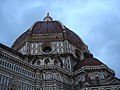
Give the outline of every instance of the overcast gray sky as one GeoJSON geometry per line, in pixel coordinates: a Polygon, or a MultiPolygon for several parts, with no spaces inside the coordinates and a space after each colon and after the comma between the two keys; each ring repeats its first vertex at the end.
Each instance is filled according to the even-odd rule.
{"type": "Polygon", "coordinates": [[[60,21],[66,26],[78,34],[88,46],[91,52],[96,57],[106,64],[111,68],[115,70],[116,74],[116,76],[120,78],[120,27],[120,0],[0,0],[0,43],[2,43],[10,47],[17,37],[24,32],[35,22],[43,19],[49,11],[51,17],[55,20],[59,20],[60,21]]]}

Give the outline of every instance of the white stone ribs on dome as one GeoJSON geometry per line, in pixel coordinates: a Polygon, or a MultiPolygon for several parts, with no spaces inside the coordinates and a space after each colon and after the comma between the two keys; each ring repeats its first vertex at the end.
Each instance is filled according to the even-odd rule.
{"type": "Polygon", "coordinates": [[[30,32],[32,30],[35,25],[39,22],[41,21],[35,21],[37,22],[33,23],[29,30],[30,32]]]}
{"type": "Polygon", "coordinates": [[[57,20],[54,20],[57,22],[61,25],[62,29],[65,29],[64,25],[62,24],[63,23],[57,20]]]}
{"type": "MultiPolygon", "coordinates": [[[[29,30],[29,31],[33,30],[33,27],[39,22],[43,22],[41,21],[37,21],[33,24],[32,25],[29,30]]],[[[63,23],[57,20],[54,21],[57,22],[61,25],[61,26],[64,31],[65,27],[63,24],[61,24],[63,23]]],[[[82,40],[82,39],[81,38],[81,40],[82,40]]]]}

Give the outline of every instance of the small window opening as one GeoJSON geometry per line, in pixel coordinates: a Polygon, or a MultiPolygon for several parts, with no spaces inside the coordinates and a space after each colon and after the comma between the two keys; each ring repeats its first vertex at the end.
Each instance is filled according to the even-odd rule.
{"type": "Polygon", "coordinates": [[[43,48],[43,52],[48,53],[50,53],[52,50],[50,46],[47,46],[43,48]]]}

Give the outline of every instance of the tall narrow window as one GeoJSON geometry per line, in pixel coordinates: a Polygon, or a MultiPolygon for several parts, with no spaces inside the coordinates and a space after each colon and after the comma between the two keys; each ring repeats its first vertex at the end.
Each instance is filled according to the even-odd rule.
{"type": "Polygon", "coordinates": [[[18,90],[17,86],[14,84],[12,85],[11,86],[10,90],[18,90]]]}
{"type": "Polygon", "coordinates": [[[100,81],[99,77],[94,78],[96,79],[97,86],[98,85],[100,85],[100,81]]]}
{"type": "Polygon", "coordinates": [[[82,81],[79,81],[78,85],[79,89],[83,87],[82,81]]]}
{"type": "Polygon", "coordinates": [[[57,65],[58,63],[58,61],[56,60],[54,60],[54,64],[57,65]]]}

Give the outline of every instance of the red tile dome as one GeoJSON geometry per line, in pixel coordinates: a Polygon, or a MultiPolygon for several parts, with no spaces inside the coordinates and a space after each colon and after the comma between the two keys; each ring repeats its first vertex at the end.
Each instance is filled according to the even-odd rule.
{"type": "MultiPolygon", "coordinates": [[[[46,16],[43,21],[38,21],[34,24],[33,25],[32,27],[28,29],[28,30],[18,37],[12,46],[13,49],[16,49],[21,46],[19,45],[22,43],[28,42],[32,42],[33,41],[32,39],[36,34],[36,36],[39,35],[37,36],[44,34],[44,37],[46,34],[49,38],[50,33],[51,34],[53,35],[54,34],[58,35],[59,34],[61,35],[61,39],[58,40],[66,40],[70,41],[70,42],[75,44],[79,46],[80,47],[81,47],[85,44],[84,43],[80,37],[72,31],[63,25],[61,22],[57,21],[53,21],[53,20],[50,16],[46,16]]],[[[41,42],[41,40],[36,40],[36,42],[41,42]]],[[[57,40],[59,39],[54,39],[57,40]]],[[[58,37],[57,35],[56,37],[58,37]]]]}

